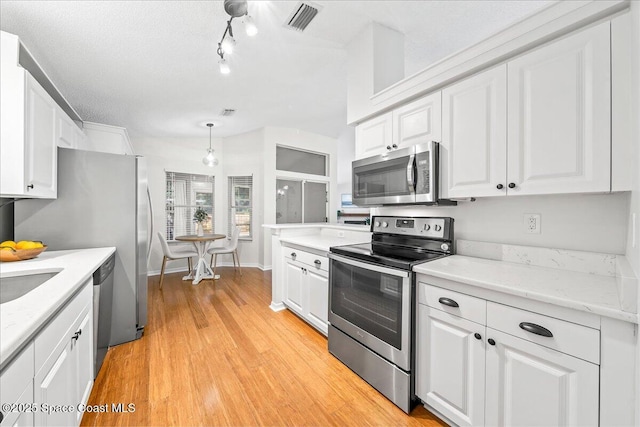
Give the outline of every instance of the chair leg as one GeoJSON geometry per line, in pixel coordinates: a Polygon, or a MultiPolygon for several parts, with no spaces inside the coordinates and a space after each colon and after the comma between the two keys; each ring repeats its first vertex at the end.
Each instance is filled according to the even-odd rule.
{"type": "MultiPolygon", "coordinates": [[[[238,260],[237,261],[238,269],[241,276],[242,274],[242,272],[239,259],[239,254],[237,253],[237,249],[236,249],[233,254],[234,254],[234,259],[238,260]]],[[[235,261],[234,264],[235,266],[235,261]]]]}
{"type": "Polygon", "coordinates": [[[193,268],[192,267],[192,261],[191,257],[187,257],[188,265],[189,274],[191,274],[193,268]]]}
{"type": "Polygon", "coordinates": [[[160,284],[159,288],[162,289],[163,284],[163,280],[164,274],[167,258],[166,256],[163,256],[163,260],[161,269],[160,280],[160,284]]]}
{"type": "Polygon", "coordinates": [[[210,267],[213,271],[213,275],[215,276],[215,271],[217,263],[217,254],[211,254],[211,258],[210,267]]]}

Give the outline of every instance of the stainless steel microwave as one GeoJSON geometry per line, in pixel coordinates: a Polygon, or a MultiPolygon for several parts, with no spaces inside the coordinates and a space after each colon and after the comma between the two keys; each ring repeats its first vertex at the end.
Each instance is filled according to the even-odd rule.
{"type": "Polygon", "coordinates": [[[432,141],[368,158],[357,160],[352,163],[352,201],[355,206],[374,206],[404,204],[438,204],[439,150],[439,143],[432,141]]]}

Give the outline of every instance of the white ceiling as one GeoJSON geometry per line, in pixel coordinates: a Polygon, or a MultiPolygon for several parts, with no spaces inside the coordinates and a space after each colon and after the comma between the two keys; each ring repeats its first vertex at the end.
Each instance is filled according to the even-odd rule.
{"type": "Polygon", "coordinates": [[[297,5],[298,1],[249,1],[249,10],[260,31],[253,39],[246,36],[242,23],[235,19],[233,27],[237,41],[236,52],[228,58],[233,72],[225,77],[219,73],[215,51],[228,19],[221,1],[2,1],[0,5],[0,28],[19,36],[64,95],[84,120],[127,127],[132,137],[208,137],[207,121],[215,122],[214,137],[226,137],[270,125],[296,128],[337,138],[346,126],[346,46],[371,20],[405,33],[405,75],[410,75],[443,57],[474,43],[551,3],[543,1],[315,1],[323,8],[303,34],[284,28],[283,23],[297,5]],[[222,108],[238,109],[234,117],[220,117],[222,108]]]}

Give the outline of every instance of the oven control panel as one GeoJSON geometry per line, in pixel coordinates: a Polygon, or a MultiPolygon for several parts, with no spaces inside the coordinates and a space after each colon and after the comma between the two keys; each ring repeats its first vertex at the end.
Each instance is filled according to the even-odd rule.
{"type": "Polygon", "coordinates": [[[451,218],[433,217],[400,217],[374,216],[372,220],[372,231],[377,233],[400,234],[432,238],[445,239],[450,239],[451,218]]]}

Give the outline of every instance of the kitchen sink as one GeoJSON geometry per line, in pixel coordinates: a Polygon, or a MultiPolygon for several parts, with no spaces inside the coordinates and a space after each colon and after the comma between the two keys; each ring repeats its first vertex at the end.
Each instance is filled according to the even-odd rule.
{"type": "Polygon", "coordinates": [[[19,275],[6,275],[0,276],[0,305],[16,299],[26,294],[35,289],[59,273],[61,271],[47,271],[45,272],[31,272],[27,274],[19,275]]]}

